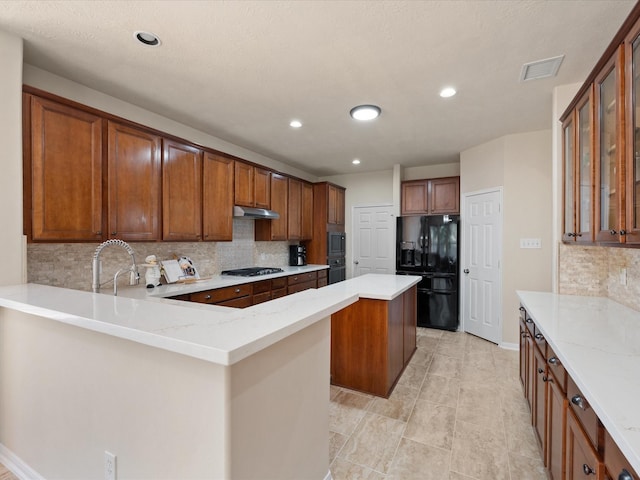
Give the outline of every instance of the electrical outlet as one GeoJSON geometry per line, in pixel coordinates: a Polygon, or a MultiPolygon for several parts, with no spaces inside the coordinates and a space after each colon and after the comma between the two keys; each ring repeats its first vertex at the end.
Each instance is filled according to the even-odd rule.
{"type": "Polygon", "coordinates": [[[620,283],[621,285],[626,286],[627,284],[627,270],[626,268],[622,268],[620,272],[620,283]]]}
{"type": "Polygon", "coordinates": [[[117,480],[117,472],[116,455],[108,451],[105,451],[104,456],[104,480],[117,480]]]}

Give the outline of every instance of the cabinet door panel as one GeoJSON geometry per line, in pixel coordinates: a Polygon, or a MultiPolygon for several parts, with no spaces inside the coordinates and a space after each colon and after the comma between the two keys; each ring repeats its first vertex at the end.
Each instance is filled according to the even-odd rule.
{"type": "Polygon", "coordinates": [[[255,206],[254,183],[254,167],[248,164],[237,161],[235,163],[235,194],[234,196],[236,205],[251,207],[255,206]]]}
{"type": "Polygon", "coordinates": [[[594,175],[593,162],[593,136],[592,132],[593,118],[592,88],[577,106],[577,121],[576,128],[577,142],[576,209],[577,213],[576,220],[576,242],[593,242],[593,196],[594,175]]]}
{"type": "Polygon", "coordinates": [[[33,240],[78,240],[94,241],[102,239],[102,121],[99,117],[47,100],[31,97],[31,120],[32,236],[33,240]]]}
{"type": "Polygon", "coordinates": [[[193,241],[201,239],[202,219],[201,211],[202,205],[202,152],[197,148],[164,139],[163,144],[163,165],[162,169],[163,187],[163,240],[174,241],[193,241]]]}
{"type": "Polygon", "coordinates": [[[547,389],[546,384],[547,377],[546,360],[538,348],[534,346],[533,363],[533,373],[534,377],[533,384],[534,392],[532,410],[534,430],[542,447],[543,452],[545,452],[546,426],[546,407],[547,389]]]}
{"type": "Polygon", "coordinates": [[[428,214],[428,181],[419,181],[415,182],[402,182],[401,193],[402,197],[401,201],[402,209],[402,215],[423,214],[428,214]]]}
{"type": "Polygon", "coordinates": [[[429,180],[431,184],[430,203],[430,214],[458,214],[460,210],[459,177],[447,178],[429,180]]]}
{"type": "Polygon", "coordinates": [[[575,211],[575,124],[573,113],[563,124],[563,176],[564,180],[563,187],[563,197],[564,201],[563,218],[563,241],[575,241],[576,224],[575,211]]]}
{"type": "Polygon", "coordinates": [[[332,224],[337,224],[338,219],[337,214],[338,193],[338,189],[332,185],[328,185],[328,208],[327,212],[328,214],[327,219],[327,223],[332,224]]]}
{"type": "Polygon", "coordinates": [[[403,293],[403,307],[404,355],[404,363],[406,364],[413,354],[416,348],[417,312],[417,287],[415,286],[403,293]]]}
{"type": "Polygon", "coordinates": [[[625,56],[627,60],[626,73],[626,98],[628,103],[626,123],[627,127],[626,133],[627,149],[626,153],[625,184],[626,200],[625,204],[626,210],[624,230],[626,234],[622,239],[625,243],[635,244],[640,243],[640,118],[638,114],[640,107],[640,23],[637,23],[625,41],[625,56]]]}
{"type": "Polygon", "coordinates": [[[571,409],[567,409],[566,446],[566,455],[565,468],[567,480],[588,479],[599,480],[604,478],[603,466],[596,452],[590,444],[571,409]]]}
{"type": "Polygon", "coordinates": [[[267,209],[271,208],[271,172],[267,170],[259,168],[255,168],[254,183],[255,206],[259,208],[263,208],[267,209]]]}
{"type": "Polygon", "coordinates": [[[300,240],[302,236],[302,182],[296,179],[288,178],[288,240],[300,240]]]}
{"type": "Polygon", "coordinates": [[[232,241],[234,193],[234,161],[230,159],[207,152],[205,151],[203,169],[203,236],[205,241],[232,241]]]}
{"type": "Polygon", "coordinates": [[[551,376],[548,385],[547,420],[547,442],[546,465],[553,480],[562,480],[565,466],[565,437],[566,421],[567,401],[563,391],[558,387],[555,376],[551,376]]]}
{"type": "Polygon", "coordinates": [[[301,235],[301,240],[308,240],[312,239],[313,235],[313,185],[303,181],[302,185],[301,220],[302,224],[301,235]]]}
{"type": "Polygon", "coordinates": [[[109,192],[109,236],[128,240],[151,241],[160,239],[161,173],[160,138],[143,130],[109,122],[108,178],[109,192]]]}

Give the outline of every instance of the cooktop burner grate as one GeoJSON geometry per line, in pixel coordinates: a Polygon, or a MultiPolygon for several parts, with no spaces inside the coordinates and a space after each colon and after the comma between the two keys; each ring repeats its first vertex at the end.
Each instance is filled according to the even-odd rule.
{"type": "Polygon", "coordinates": [[[272,267],[249,267],[245,268],[223,271],[221,273],[222,275],[243,276],[247,277],[252,276],[266,275],[276,273],[283,272],[282,268],[272,267]]]}

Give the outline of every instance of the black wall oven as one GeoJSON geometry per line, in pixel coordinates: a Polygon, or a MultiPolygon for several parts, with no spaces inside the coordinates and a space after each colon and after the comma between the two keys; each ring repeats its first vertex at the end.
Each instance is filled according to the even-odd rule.
{"type": "Polygon", "coordinates": [[[328,232],[327,237],[328,244],[327,255],[329,257],[340,257],[344,258],[346,255],[346,237],[344,232],[328,232]]]}

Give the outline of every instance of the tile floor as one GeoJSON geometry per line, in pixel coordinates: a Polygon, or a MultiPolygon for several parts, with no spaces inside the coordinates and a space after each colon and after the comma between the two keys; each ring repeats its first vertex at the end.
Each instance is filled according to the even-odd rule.
{"type": "Polygon", "coordinates": [[[530,422],[530,415],[518,376],[518,352],[505,350],[472,335],[419,328],[417,350],[388,400],[332,386],[330,397],[330,447],[331,471],[334,480],[377,479],[411,480],[547,480],[547,476],[530,422]]]}
{"type": "MultiPolygon", "coordinates": [[[[505,350],[471,335],[419,328],[417,350],[388,400],[332,386],[330,408],[330,443],[331,471],[334,480],[418,480],[548,480],[530,422],[530,415],[518,377],[518,352],[505,350]]],[[[17,480],[14,476],[0,465],[0,480],[17,480]]]]}

